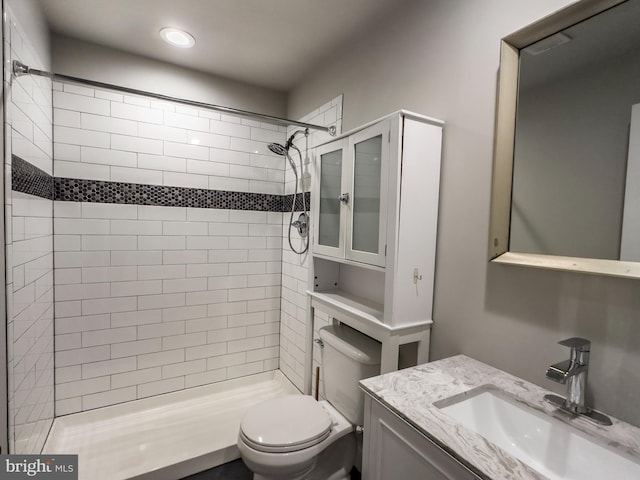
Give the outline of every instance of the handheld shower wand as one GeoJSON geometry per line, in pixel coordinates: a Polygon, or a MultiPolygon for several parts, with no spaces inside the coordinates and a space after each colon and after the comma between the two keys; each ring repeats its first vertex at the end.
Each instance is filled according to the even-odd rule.
{"type": "Polygon", "coordinates": [[[303,168],[303,164],[301,152],[294,144],[293,141],[298,134],[303,133],[308,136],[308,129],[296,131],[290,136],[284,145],[276,143],[268,144],[269,150],[278,155],[285,156],[289,162],[295,177],[295,188],[290,215],[288,234],[288,239],[289,245],[292,251],[297,254],[303,254],[307,252],[309,247],[308,231],[309,227],[309,216],[304,192],[302,191],[303,211],[295,222],[293,219],[298,193],[299,175],[295,164],[288,151],[292,148],[298,152],[300,163],[300,173],[302,176],[303,168]],[[304,248],[298,251],[293,245],[291,237],[291,227],[295,227],[298,231],[299,235],[305,240],[304,248]]]}

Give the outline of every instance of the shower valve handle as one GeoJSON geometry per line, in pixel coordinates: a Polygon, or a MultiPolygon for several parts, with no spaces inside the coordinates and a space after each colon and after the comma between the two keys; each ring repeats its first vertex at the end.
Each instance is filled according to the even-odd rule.
{"type": "Polygon", "coordinates": [[[347,193],[343,193],[338,197],[339,201],[345,204],[349,203],[349,199],[350,197],[348,191],[347,193]]]}

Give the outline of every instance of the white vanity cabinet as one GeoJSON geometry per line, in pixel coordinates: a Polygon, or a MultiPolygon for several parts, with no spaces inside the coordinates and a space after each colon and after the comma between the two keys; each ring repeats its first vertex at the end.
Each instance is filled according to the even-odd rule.
{"type": "Polygon", "coordinates": [[[365,394],[365,416],[362,473],[362,478],[369,480],[410,479],[439,480],[479,480],[478,476],[403,419],[368,394],[365,394]]]}
{"type": "Polygon", "coordinates": [[[308,296],[308,316],[311,328],[307,328],[307,353],[305,368],[305,392],[310,393],[315,309],[320,309],[336,321],[344,323],[381,342],[381,373],[397,370],[399,366],[428,362],[429,335],[432,322],[432,311],[443,122],[403,110],[356,129],[314,149],[313,163],[311,263],[308,296]]]}

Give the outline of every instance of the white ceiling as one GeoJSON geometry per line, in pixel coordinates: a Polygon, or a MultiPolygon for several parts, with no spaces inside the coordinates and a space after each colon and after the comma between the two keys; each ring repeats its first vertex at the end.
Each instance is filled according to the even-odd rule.
{"type": "Polygon", "coordinates": [[[337,53],[341,46],[353,40],[358,33],[374,26],[402,4],[404,0],[37,0],[53,32],[241,81],[285,91],[293,87],[316,65],[328,56],[337,53]],[[159,29],[168,26],[188,30],[197,40],[193,49],[176,48],[164,43],[158,35],[159,29]]]}

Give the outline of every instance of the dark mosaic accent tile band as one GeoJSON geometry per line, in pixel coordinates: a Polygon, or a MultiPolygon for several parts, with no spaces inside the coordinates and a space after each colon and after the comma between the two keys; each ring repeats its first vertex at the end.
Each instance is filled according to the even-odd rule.
{"type": "Polygon", "coordinates": [[[54,200],[54,180],[52,176],[16,155],[12,155],[12,167],[11,174],[12,190],[32,195],[51,200],[54,200]]]}
{"type": "Polygon", "coordinates": [[[59,201],[88,202],[179,207],[206,208],[263,211],[282,211],[282,196],[278,195],[223,191],[192,188],[104,181],[64,178],[55,177],[55,199],[59,201]]]}
{"type": "MultiPolygon", "coordinates": [[[[12,189],[52,200],[63,201],[181,207],[282,212],[290,211],[294,195],[281,195],[226,191],[179,187],[93,180],[53,177],[17,156],[12,155],[12,189]]],[[[296,211],[303,211],[302,193],[296,196],[295,207],[296,211]]],[[[310,192],[305,192],[307,208],[310,204],[310,192]]]]}
{"type": "MultiPolygon", "coordinates": [[[[202,189],[181,187],[76,179],[55,177],[55,200],[60,201],[129,204],[160,206],[222,209],[281,212],[290,210],[294,195],[279,195],[202,189]]],[[[302,198],[299,193],[296,205],[302,211],[302,198]]]]}
{"type": "MultiPolygon", "coordinates": [[[[283,205],[281,210],[284,212],[290,212],[294,196],[293,194],[292,194],[282,196],[283,205]]],[[[295,206],[295,211],[303,211],[304,207],[302,193],[298,193],[296,197],[295,206]]],[[[305,198],[304,199],[306,203],[307,211],[310,207],[310,192],[305,192],[304,194],[305,198]]]]}

